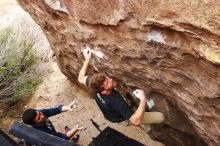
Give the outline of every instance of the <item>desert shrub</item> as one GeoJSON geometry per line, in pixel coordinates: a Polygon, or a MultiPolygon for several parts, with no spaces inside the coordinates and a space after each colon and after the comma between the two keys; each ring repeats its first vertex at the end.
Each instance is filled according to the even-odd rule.
{"type": "Polygon", "coordinates": [[[41,81],[38,76],[35,72],[35,67],[38,61],[38,57],[36,53],[36,51],[33,46],[34,42],[30,39],[24,36],[22,32],[17,30],[13,30],[10,26],[1,30],[0,31],[0,103],[6,104],[9,103],[15,103],[20,97],[31,94],[41,82],[41,81]]]}

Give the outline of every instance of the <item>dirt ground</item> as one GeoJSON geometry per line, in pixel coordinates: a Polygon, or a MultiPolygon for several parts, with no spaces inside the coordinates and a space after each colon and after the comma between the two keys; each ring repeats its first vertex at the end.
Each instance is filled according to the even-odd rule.
{"type": "Polygon", "coordinates": [[[52,62],[52,63],[47,64],[47,72],[44,77],[43,82],[38,88],[31,98],[24,98],[9,110],[7,116],[3,118],[3,123],[0,125],[4,125],[3,130],[8,131],[14,120],[21,121],[21,116],[23,111],[27,108],[36,108],[36,109],[53,107],[54,106],[60,104],[68,105],[72,101],[74,101],[74,107],[75,107],[73,112],[66,112],[55,116],[50,118],[56,129],[58,131],[64,132],[64,126],[74,127],[77,124],[84,125],[88,128],[84,131],[77,132],[81,135],[78,143],[84,145],[88,145],[92,140],[92,138],[97,136],[100,132],[92,125],[91,118],[99,125],[101,130],[108,126],[109,126],[123,133],[127,136],[134,139],[139,141],[148,146],[163,146],[163,144],[152,140],[146,132],[142,129],[138,127],[132,126],[127,126],[126,122],[118,124],[116,123],[111,123],[105,120],[103,116],[95,102],[95,100],[91,98],[89,94],[83,90],[77,85],[75,85],[68,80],[66,76],[61,73],[56,63],[52,62]]]}

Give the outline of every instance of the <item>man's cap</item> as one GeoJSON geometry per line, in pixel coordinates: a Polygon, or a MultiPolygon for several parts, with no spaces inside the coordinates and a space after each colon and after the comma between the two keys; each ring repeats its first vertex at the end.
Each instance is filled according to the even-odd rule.
{"type": "Polygon", "coordinates": [[[22,118],[22,119],[24,123],[29,125],[34,124],[34,119],[36,116],[36,110],[32,108],[29,109],[28,109],[23,113],[22,118]]]}

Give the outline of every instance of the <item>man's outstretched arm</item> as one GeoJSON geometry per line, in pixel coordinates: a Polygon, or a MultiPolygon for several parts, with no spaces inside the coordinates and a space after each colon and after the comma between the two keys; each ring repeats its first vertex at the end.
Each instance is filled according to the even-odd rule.
{"type": "Polygon", "coordinates": [[[74,106],[74,101],[72,101],[68,106],[64,106],[66,105],[62,106],[62,110],[61,108],[62,112],[71,111],[72,113],[74,106]]]}
{"type": "Polygon", "coordinates": [[[63,139],[66,139],[67,140],[71,138],[79,131],[85,130],[87,128],[83,126],[76,125],[74,128],[70,129],[66,132],[66,134],[60,132],[56,132],[49,130],[45,130],[47,131],[41,130],[52,135],[59,137],[63,139]]]}
{"type": "Polygon", "coordinates": [[[87,48],[83,50],[84,58],[85,56],[85,61],[79,73],[78,80],[79,82],[85,85],[86,83],[86,79],[87,75],[86,77],[86,72],[91,56],[91,52],[90,48],[87,47],[87,48]]]}
{"type": "Polygon", "coordinates": [[[74,134],[75,134],[79,131],[85,130],[87,128],[83,126],[75,125],[77,126],[71,129],[67,132],[66,133],[66,134],[68,138],[68,139],[74,136],[74,134]]]}
{"type": "Polygon", "coordinates": [[[50,117],[61,113],[64,112],[69,111],[73,111],[73,107],[74,101],[72,102],[67,106],[63,105],[59,105],[53,108],[43,109],[38,110],[43,113],[46,117],[50,117]]]}
{"type": "Polygon", "coordinates": [[[132,124],[136,125],[140,125],[144,117],[146,103],[147,101],[145,94],[143,90],[135,90],[134,93],[136,96],[136,97],[140,99],[140,103],[139,106],[135,112],[130,118],[129,120],[132,124]]]}

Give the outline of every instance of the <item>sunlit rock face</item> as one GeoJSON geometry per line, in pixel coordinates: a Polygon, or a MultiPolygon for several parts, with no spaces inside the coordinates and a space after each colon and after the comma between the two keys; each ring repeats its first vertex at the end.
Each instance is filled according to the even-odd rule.
{"type": "Polygon", "coordinates": [[[196,1],[164,0],[157,0],[153,1],[147,0],[71,0],[34,0],[30,2],[29,0],[18,0],[19,4],[23,7],[42,28],[49,41],[63,73],[73,82],[77,83],[77,77],[84,60],[81,50],[87,46],[94,50],[88,73],[105,72],[114,77],[118,81],[120,90],[132,104],[137,105],[136,99],[132,98],[132,91],[137,88],[144,89],[148,97],[154,100],[155,106],[151,111],[160,111],[166,114],[166,120],[164,124],[152,126],[150,133],[153,138],[170,146],[187,146],[191,145],[198,146],[208,145],[212,146],[216,146],[220,144],[220,49],[220,0],[215,0],[211,1],[205,0],[196,1]]]}

